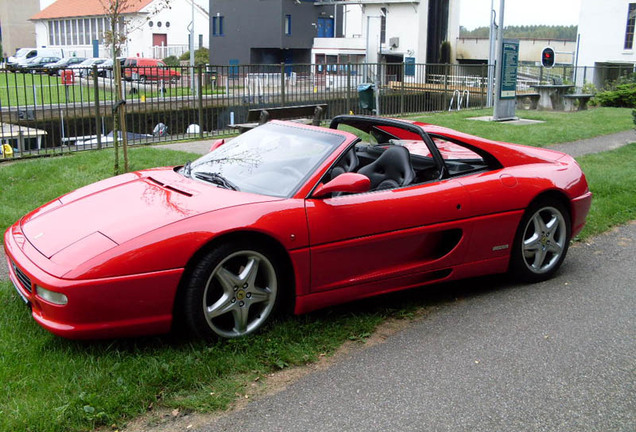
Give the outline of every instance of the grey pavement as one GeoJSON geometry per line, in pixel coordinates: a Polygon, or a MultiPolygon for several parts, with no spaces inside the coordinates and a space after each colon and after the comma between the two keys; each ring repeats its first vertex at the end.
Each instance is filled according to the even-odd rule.
{"type": "Polygon", "coordinates": [[[636,132],[632,130],[612,134],[571,142],[557,144],[547,147],[549,148],[567,153],[576,158],[588,154],[611,150],[615,149],[636,141],[636,132]]]}
{"type": "Polygon", "coordinates": [[[561,271],[550,281],[532,285],[512,283],[502,278],[484,278],[409,291],[406,295],[421,297],[427,289],[433,302],[424,317],[380,344],[358,352],[328,368],[308,375],[276,395],[259,399],[193,430],[200,432],[233,431],[468,431],[501,432],[518,431],[631,431],[636,430],[636,289],[636,222],[594,239],[593,244],[579,244],[572,248],[561,271]]]}

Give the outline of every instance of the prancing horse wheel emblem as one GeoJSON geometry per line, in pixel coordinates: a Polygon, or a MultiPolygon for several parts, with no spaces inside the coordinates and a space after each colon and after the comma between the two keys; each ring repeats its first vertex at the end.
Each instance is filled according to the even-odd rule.
{"type": "Polygon", "coordinates": [[[236,299],[240,301],[245,299],[246,298],[246,294],[244,290],[239,290],[236,294],[236,299]]]}

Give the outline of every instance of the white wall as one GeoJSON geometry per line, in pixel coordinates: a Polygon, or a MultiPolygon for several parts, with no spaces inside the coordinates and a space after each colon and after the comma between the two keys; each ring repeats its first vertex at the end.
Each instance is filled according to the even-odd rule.
{"type": "MultiPolygon", "coordinates": [[[[146,12],[130,19],[128,39],[122,48],[122,56],[128,56],[153,57],[153,33],[167,34],[168,47],[175,46],[177,54],[188,50],[188,38],[189,34],[187,27],[191,20],[192,4],[190,0],[170,0],[170,7],[156,11],[151,4],[141,12],[146,12]],[[153,21],[153,27],[149,26],[149,21],[153,21]],[[157,26],[160,21],[162,23],[161,27],[157,26]],[[168,21],[170,26],[166,27],[168,21]]],[[[196,4],[201,8],[195,7],[195,47],[198,47],[199,34],[203,35],[203,46],[209,46],[209,19],[207,14],[200,9],[208,10],[209,3],[205,0],[196,0],[196,4]]],[[[37,21],[35,25],[36,39],[37,46],[53,46],[48,44],[48,21],[37,21]]],[[[65,55],[92,56],[92,45],[71,46],[59,46],[65,50],[65,55]]],[[[109,56],[108,48],[100,44],[100,56],[109,56]]],[[[40,0],[45,2],[50,0],[40,0]]]]}
{"type": "MultiPolygon", "coordinates": [[[[573,64],[573,57],[572,53],[576,50],[576,41],[557,41],[541,39],[520,39],[519,56],[519,60],[526,62],[534,62],[540,64],[542,50],[548,46],[552,47],[557,53],[555,57],[557,64],[573,64]]],[[[488,60],[489,50],[489,39],[480,38],[457,38],[457,60],[488,60]]]]}
{"type": "MultiPolygon", "coordinates": [[[[581,0],[579,27],[580,38],[579,61],[579,66],[593,66],[598,62],[609,62],[613,63],[636,62],[635,50],[624,50],[624,46],[628,9],[628,5],[635,0],[612,0],[608,1],[590,0],[581,0]]],[[[636,48],[636,39],[634,44],[636,48]]]]}
{"type": "Polygon", "coordinates": [[[428,6],[428,1],[424,0],[419,3],[409,3],[371,4],[365,5],[362,26],[362,37],[366,39],[367,31],[367,24],[370,23],[370,46],[378,45],[375,41],[379,36],[379,18],[372,18],[381,16],[381,8],[386,8],[386,41],[382,48],[383,54],[400,54],[410,57],[415,57],[417,63],[424,63],[426,59],[426,21],[428,6]],[[392,48],[389,44],[389,39],[399,37],[399,46],[392,48]]]}

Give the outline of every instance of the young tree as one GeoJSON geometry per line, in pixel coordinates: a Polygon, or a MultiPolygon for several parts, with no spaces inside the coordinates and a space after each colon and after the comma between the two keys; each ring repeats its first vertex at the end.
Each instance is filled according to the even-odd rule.
{"type": "Polygon", "coordinates": [[[113,65],[113,72],[115,84],[116,103],[115,105],[117,112],[114,112],[113,144],[115,152],[114,173],[120,175],[119,156],[119,136],[121,132],[124,166],[123,172],[127,172],[129,168],[127,133],[125,119],[125,97],[122,84],[121,68],[118,58],[121,54],[121,48],[126,42],[129,34],[140,27],[154,15],[163,9],[170,7],[170,0],[155,0],[146,6],[149,10],[143,19],[133,22],[130,14],[138,11],[148,1],[142,0],[98,0],[102,7],[109,22],[109,28],[105,33],[105,42],[110,48],[113,65]]]}

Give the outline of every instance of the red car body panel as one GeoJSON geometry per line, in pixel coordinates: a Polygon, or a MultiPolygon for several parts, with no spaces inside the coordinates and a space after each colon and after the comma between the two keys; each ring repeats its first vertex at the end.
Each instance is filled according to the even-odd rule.
{"type": "MultiPolygon", "coordinates": [[[[510,246],[525,210],[537,196],[551,192],[569,204],[573,236],[582,229],[592,199],[583,174],[573,158],[559,152],[486,140],[444,128],[411,122],[430,134],[465,143],[466,149],[442,146],[443,157],[463,157],[475,150],[490,154],[501,166],[493,169],[390,190],[312,199],[311,193],[342,154],[358,139],[349,132],[328,130],[343,137],[343,142],[306,179],[291,198],[281,198],[224,189],[182,176],[172,168],[158,168],[118,176],[85,187],[61,197],[29,213],[5,232],[4,241],[11,281],[31,307],[34,320],[55,334],[72,338],[96,338],[128,336],[167,332],[171,326],[175,300],[184,273],[199,251],[226,236],[258,234],[278,244],[287,253],[295,286],[295,313],[301,313],[360,298],[441,281],[507,271],[510,259],[510,246]],[[54,305],[37,295],[37,286],[67,295],[68,305],[54,305]],[[29,278],[31,287],[25,287],[25,278],[29,278]]],[[[419,139],[416,133],[385,126],[384,130],[404,140],[419,139]]],[[[312,126],[293,124],[295,128],[317,129],[312,126]]]]}

